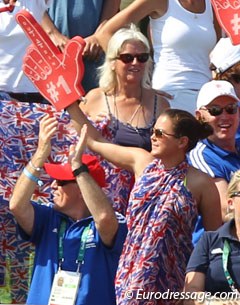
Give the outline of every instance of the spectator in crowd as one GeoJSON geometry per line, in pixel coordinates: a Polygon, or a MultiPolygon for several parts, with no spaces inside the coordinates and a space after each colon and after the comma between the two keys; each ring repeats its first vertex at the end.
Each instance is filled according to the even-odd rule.
{"type": "MultiPolygon", "coordinates": [[[[212,51],[210,55],[210,59],[211,63],[210,67],[213,72],[213,78],[217,80],[224,80],[228,81],[232,84],[239,99],[240,99],[240,45],[232,45],[230,38],[221,38],[212,51]]],[[[236,134],[236,138],[240,138],[240,125],[236,134]]]]}
{"type": "Polygon", "coordinates": [[[51,139],[56,131],[58,122],[54,117],[46,116],[41,120],[38,146],[36,151],[16,183],[10,203],[10,207],[20,227],[22,236],[36,245],[35,261],[27,304],[47,305],[48,302],[62,304],[70,299],[74,304],[109,305],[115,304],[114,278],[127,230],[125,218],[115,212],[100,187],[105,184],[105,173],[94,156],[82,155],[85,146],[86,130],[83,130],[77,145],[70,148],[69,163],[61,164],[45,163],[45,169],[50,176],[55,179],[52,184],[54,206],[39,205],[30,201],[37,184],[40,184],[39,176],[42,168],[51,151],[51,139]],[[76,302],[73,301],[76,294],[76,302]]]}
{"type": "Polygon", "coordinates": [[[86,1],[82,0],[70,0],[72,1],[64,0],[53,0],[51,5],[49,11],[45,13],[42,23],[44,29],[48,33],[55,44],[62,50],[63,50],[68,40],[76,36],[80,36],[84,38],[87,43],[83,52],[85,69],[85,73],[82,81],[82,85],[86,92],[98,86],[98,82],[96,70],[102,64],[103,56],[103,51],[96,39],[95,34],[109,18],[116,14],[119,9],[120,4],[120,0],[90,0],[86,1]]]}
{"type": "MultiPolygon", "coordinates": [[[[205,84],[204,84],[199,93],[197,101],[197,106],[196,117],[201,121],[207,122],[213,127],[213,134],[206,139],[200,140],[194,149],[189,152],[189,162],[195,167],[206,173],[213,178],[219,192],[221,203],[223,221],[225,217],[227,208],[226,205],[226,199],[227,187],[231,177],[232,173],[240,168],[240,142],[235,139],[237,130],[239,125],[239,117],[238,102],[239,100],[232,85],[228,82],[223,80],[213,80],[205,84]]],[[[196,243],[203,230],[202,226],[199,223],[199,230],[194,237],[194,243],[196,243]]]]}
{"type": "Polygon", "coordinates": [[[211,79],[211,72],[209,68],[209,55],[216,43],[217,39],[221,37],[221,30],[214,15],[210,0],[181,1],[177,0],[170,1],[166,0],[162,1],[154,0],[136,0],[112,18],[102,27],[96,35],[99,42],[105,50],[109,39],[116,30],[128,23],[132,22],[137,23],[146,16],[150,16],[150,31],[153,48],[154,62],[154,68],[152,80],[152,85],[154,89],[168,92],[174,97],[170,101],[171,107],[187,110],[194,113],[196,106],[196,97],[202,85],[211,79]]]}
{"type": "MultiPolygon", "coordinates": [[[[154,127],[151,138],[152,146],[151,153],[141,148],[125,147],[110,143],[100,136],[87,120],[79,108],[77,102],[67,108],[78,130],[84,124],[88,124],[89,133],[88,144],[89,148],[120,167],[126,168],[134,173],[136,182],[131,192],[127,213],[128,233],[120,260],[116,280],[117,304],[145,304],[146,299],[137,297],[136,293],[139,289],[146,293],[152,292],[179,291],[183,288],[185,268],[192,249],[191,235],[194,227],[198,212],[203,215],[206,230],[217,228],[222,224],[221,218],[219,198],[216,187],[209,176],[189,166],[185,159],[187,151],[193,148],[198,140],[211,134],[212,130],[207,123],[202,124],[189,113],[183,110],[167,109],[159,117],[154,127]],[[126,291],[130,291],[134,294],[130,302],[126,296],[126,291]]],[[[166,304],[175,304],[176,300],[165,300],[166,304]]],[[[150,300],[151,304],[157,304],[157,300],[150,300]]]]}
{"type": "MultiPolygon", "coordinates": [[[[90,132],[87,141],[89,148],[116,165],[133,172],[135,177],[135,183],[131,193],[127,211],[128,233],[120,260],[116,280],[117,304],[146,304],[146,297],[138,298],[136,294],[140,289],[151,296],[153,292],[179,291],[183,288],[185,268],[192,249],[191,237],[198,212],[202,214],[206,230],[212,230],[218,228],[222,223],[219,196],[216,186],[208,175],[190,166],[186,159],[186,153],[194,147],[199,139],[209,136],[212,132],[211,126],[206,123],[201,123],[188,112],[180,109],[167,109],[161,113],[154,126],[151,138],[152,148],[151,152],[137,147],[125,147],[111,143],[101,136],[88,120],[80,108],[77,101],[66,108],[78,133],[86,123],[90,132]],[[129,302],[127,291],[133,292],[132,298],[129,302]]],[[[171,299],[165,304],[172,304],[178,301],[171,299]]],[[[149,302],[156,304],[158,300],[152,298],[149,302]]],[[[68,61],[69,66],[75,63],[74,58],[72,62],[68,61]]]]}
{"type": "Polygon", "coordinates": [[[213,72],[213,78],[216,80],[225,80],[230,82],[233,86],[239,99],[240,97],[240,85],[239,87],[240,81],[240,45],[232,45],[230,38],[226,37],[227,38],[221,38],[216,45],[212,51],[210,55],[210,60],[211,64],[210,67],[213,72]]]}
{"type": "MultiPolygon", "coordinates": [[[[101,131],[102,135],[112,142],[124,146],[135,146],[151,151],[151,130],[155,123],[157,118],[164,108],[169,106],[167,100],[156,93],[149,85],[150,67],[151,63],[150,56],[150,48],[147,38],[137,29],[135,25],[131,24],[131,26],[118,30],[112,37],[109,42],[104,63],[100,70],[100,76],[99,87],[92,90],[86,95],[85,102],[80,104],[81,108],[95,126],[101,131]]],[[[112,198],[115,209],[125,214],[130,190],[132,185],[131,181],[132,175],[125,170],[121,170],[103,159],[101,162],[106,172],[107,189],[106,189],[108,196],[112,198]]]]}
{"type": "MultiPolygon", "coordinates": [[[[239,304],[239,291],[240,281],[239,277],[240,271],[240,261],[239,257],[240,243],[240,201],[240,171],[238,170],[232,176],[228,186],[226,201],[229,209],[232,215],[232,219],[226,223],[216,231],[209,232],[205,232],[194,249],[190,258],[186,271],[185,288],[184,287],[185,292],[196,292],[201,293],[210,292],[212,296],[217,297],[208,302],[203,304],[220,304],[239,304]],[[232,298],[229,303],[227,302],[225,293],[221,301],[220,296],[221,292],[232,293],[232,298]]],[[[183,303],[187,305],[200,304],[197,300],[187,300],[183,303]]]]}
{"type": "MultiPolygon", "coordinates": [[[[26,302],[30,272],[32,261],[33,246],[25,241],[22,241],[19,237],[15,219],[9,209],[9,200],[12,193],[13,187],[23,167],[36,149],[38,134],[38,124],[35,123],[46,113],[55,113],[59,120],[59,130],[53,140],[53,154],[55,161],[64,161],[68,152],[68,147],[72,142],[76,135],[75,131],[70,128],[70,121],[67,112],[58,112],[40,95],[36,89],[23,73],[22,68],[22,62],[26,49],[30,42],[21,28],[15,20],[16,13],[23,9],[27,9],[40,22],[44,12],[48,7],[50,1],[46,0],[24,0],[12,1],[6,0],[0,3],[0,71],[1,75],[0,82],[0,141],[1,145],[0,154],[0,225],[0,303],[5,304],[15,303],[22,304],[26,302]],[[14,6],[12,11],[6,11],[10,4],[14,6]]],[[[51,184],[47,181],[47,177],[42,177],[46,182],[43,187],[38,190],[38,195],[37,199],[39,203],[47,203],[50,198],[49,188],[51,184]]]]}

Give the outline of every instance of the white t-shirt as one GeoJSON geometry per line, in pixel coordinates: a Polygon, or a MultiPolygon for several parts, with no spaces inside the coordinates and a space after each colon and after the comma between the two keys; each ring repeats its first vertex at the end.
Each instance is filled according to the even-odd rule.
{"type": "MultiPolygon", "coordinates": [[[[35,19],[39,22],[41,22],[42,16],[45,10],[49,7],[51,0],[20,0],[16,2],[16,7],[12,13],[8,12],[4,12],[0,13],[0,91],[11,92],[37,92],[37,90],[24,74],[22,70],[22,66],[23,56],[25,55],[27,46],[31,43],[21,28],[18,24],[15,19],[15,14],[22,9],[26,9],[32,13],[35,19]]],[[[6,6],[2,3],[0,3],[0,7],[6,6]]]]}
{"type": "Polygon", "coordinates": [[[152,84],[154,89],[169,91],[183,89],[190,89],[199,90],[204,83],[210,80],[211,76],[211,72],[209,68],[209,54],[216,43],[216,35],[213,22],[213,13],[210,0],[205,0],[206,9],[204,13],[200,14],[196,14],[184,9],[178,0],[168,0],[168,11],[162,17],[155,19],[150,19],[151,32],[153,41],[154,55],[154,68],[152,84]]]}

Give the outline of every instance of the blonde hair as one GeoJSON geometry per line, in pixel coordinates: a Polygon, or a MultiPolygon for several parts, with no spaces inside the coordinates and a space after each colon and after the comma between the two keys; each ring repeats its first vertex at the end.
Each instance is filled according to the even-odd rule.
{"type": "MultiPolygon", "coordinates": [[[[233,194],[240,191],[240,170],[237,170],[232,176],[229,182],[227,190],[227,199],[232,198],[233,194]]],[[[234,211],[228,211],[225,217],[225,221],[234,218],[234,211]]]]}
{"type": "Polygon", "coordinates": [[[236,192],[240,191],[239,184],[240,186],[240,170],[236,170],[238,171],[235,171],[230,180],[229,185],[228,183],[227,196],[228,198],[232,198],[230,197],[236,192]]]}
{"type": "MultiPolygon", "coordinates": [[[[114,34],[109,41],[107,49],[105,56],[105,61],[103,65],[99,69],[99,87],[106,91],[106,92],[115,88],[117,84],[116,72],[112,69],[112,61],[116,59],[121,52],[125,43],[132,41],[141,41],[145,48],[147,53],[151,52],[150,51],[150,46],[148,40],[144,34],[140,32],[140,30],[133,23],[128,26],[120,29],[116,32],[114,34]]],[[[152,62],[151,57],[146,64],[144,76],[142,81],[142,85],[147,87],[151,84],[149,79],[151,74],[152,62]]]]}

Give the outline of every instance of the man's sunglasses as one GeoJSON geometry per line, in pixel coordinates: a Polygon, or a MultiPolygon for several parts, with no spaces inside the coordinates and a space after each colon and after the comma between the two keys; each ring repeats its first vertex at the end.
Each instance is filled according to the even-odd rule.
{"type": "Polygon", "coordinates": [[[119,56],[115,58],[119,60],[120,60],[124,63],[126,64],[130,63],[134,61],[134,58],[136,58],[138,62],[143,63],[147,62],[149,58],[149,53],[145,53],[133,54],[135,55],[128,53],[121,53],[123,54],[119,54],[119,56]]]}
{"type": "Polygon", "coordinates": [[[232,193],[230,196],[230,198],[236,197],[240,197],[240,191],[239,191],[232,193]]]}
{"type": "Polygon", "coordinates": [[[153,129],[151,129],[151,133],[153,136],[153,133],[156,138],[161,138],[165,135],[170,136],[177,138],[178,138],[175,134],[171,134],[166,132],[162,129],[151,128],[153,129]]]}
{"type": "Polygon", "coordinates": [[[236,114],[236,113],[238,109],[238,104],[236,103],[232,104],[230,104],[224,107],[221,107],[217,105],[211,106],[213,107],[205,108],[200,108],[203,110],[207,110],[210,114],[210,115],[214,116],[218,116],[222,114],[224,109],[228,114],[236,114]]]}
{"type": "Polygon", "coordinates": [[[76,182],[76,180],[56,180],[57,185],[62,187],[63,186],[64,186],[71,183],[76,182]]]}

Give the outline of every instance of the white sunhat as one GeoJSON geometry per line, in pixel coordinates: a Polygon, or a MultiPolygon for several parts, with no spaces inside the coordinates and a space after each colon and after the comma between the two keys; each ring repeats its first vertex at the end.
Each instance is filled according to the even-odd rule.
{"type": "Polygon", "coordinates": [[[222,73],[224,72],[235,64],[240,61],[240,45],[233,45],[229,37],[225,38],[221,38],[216,45],[210,54],[210,61],[216,68],[216,72],[218,73],[222,73]]]}
{"type": "Polygon", "coordinates": [[[232,98],[237,101],[238,103],[239,99],[236,94],[234,88],[230,82],[222,80],[212,80],[212,81],[205,83],[201,88],[198,95],[197,100],[197,109],[199,109],[204,106],[206,106],[211,103],[214,99],[220,96],[228,96],[232,98]]]}

